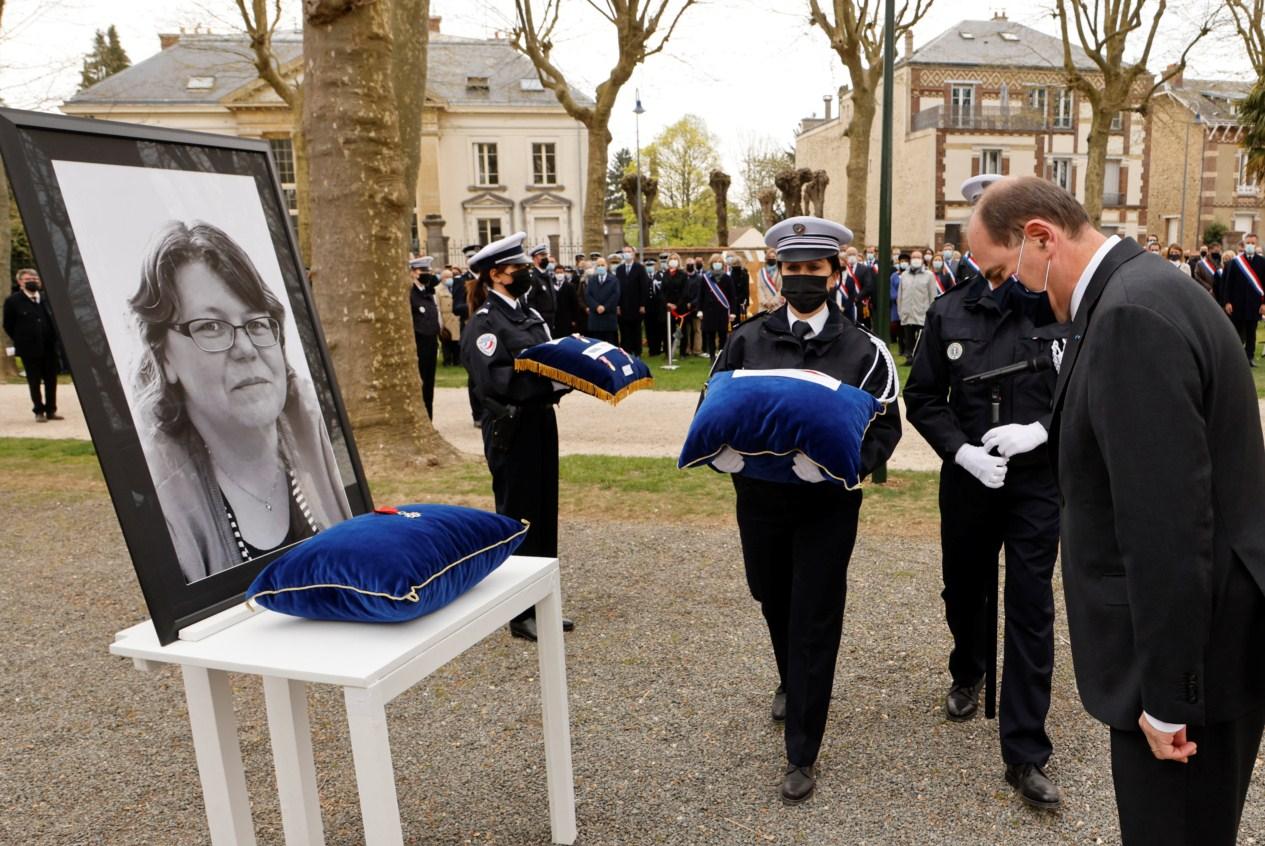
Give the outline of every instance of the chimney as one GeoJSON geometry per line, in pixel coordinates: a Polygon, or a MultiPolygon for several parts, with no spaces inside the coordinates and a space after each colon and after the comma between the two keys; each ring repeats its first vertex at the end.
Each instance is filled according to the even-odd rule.
{"type": "Polygon", "coordinates": [[[441,16],[430,16],[428,22],[428,28],[429,34],[439,34],[441,30],[440,28],[441,20],[441,16]]]}
{"type": "Polygon", "coordinates": [[[822,99],[824,104],[824,118],[827,122],[832,119],[832,95],[824,95],[822,99]]]}
{"type": "Polygon", "coordinates": [[[914,50],[913,41],[913,34],[911,30],[906,30],[904,37],[904,59],[908,62],[914,50]]]}
{"type": "Polygon", "coordinates": [[[1164,75],[1167,75],[1175,70],[1178,72],[1168,80],[1168,84],[1175,88],[1181,87],[1183,82],[1184,68],[1181,70],[1177,70],[1179,66],[1177,62],[1169,65],[1165,68],[1164,75]]]}
{"type": "Polygon", "coordinates": [[[1005,10],[995,11],[992,20],[997,21],[1008,21],[1005,10]]]}
{"type": "Polygon", "coordinates": [[[159,35],[160,41],[160,49],[165,50],[174,45],[179,41],[180,35],[175,33],[164,33],[159,35]]]}

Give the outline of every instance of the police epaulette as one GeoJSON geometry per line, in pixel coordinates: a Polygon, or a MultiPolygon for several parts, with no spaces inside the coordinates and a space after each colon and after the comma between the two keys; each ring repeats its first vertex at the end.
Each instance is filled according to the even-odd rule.
{"type": "Polygon", "coordinates": [[[476,315],[486,314],[489,313],[489,307],[485,306],[476,311],[476,315]]]}

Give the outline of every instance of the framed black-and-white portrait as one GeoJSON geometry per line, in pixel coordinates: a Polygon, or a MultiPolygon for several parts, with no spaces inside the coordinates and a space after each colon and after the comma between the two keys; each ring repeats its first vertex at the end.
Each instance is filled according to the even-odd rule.
{"type": "Polygon", "coordinates": [[[72,370],[77,393],[159,639],[169,643],[181,628],[240,600],[252,579],[274,556],[335,523],[372,507],[267,142],[0,109],[0,148],[72,370]]]}

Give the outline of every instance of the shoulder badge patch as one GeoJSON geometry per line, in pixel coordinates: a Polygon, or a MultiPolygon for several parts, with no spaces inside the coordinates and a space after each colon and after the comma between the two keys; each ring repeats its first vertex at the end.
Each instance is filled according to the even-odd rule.
{"type": "Polygon", "coordinates": [[[498,342],[496,335],[492,333],[486,333],[477,337],[476,345],[480,352],[486,356],[491,357],[495,352],[497,348],[498,342]]]}
{"type": "Polygon", "coordinates": [[[964,349],[961,343],[954,341],[947,347],[946,354],[949,360],[956,361],[962,357],[964,349]]]}

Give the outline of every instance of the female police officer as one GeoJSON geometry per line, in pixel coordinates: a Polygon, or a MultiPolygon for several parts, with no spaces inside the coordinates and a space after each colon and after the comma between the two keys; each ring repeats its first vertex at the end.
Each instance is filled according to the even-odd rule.
{"type": "MultiPolygon", "coordinates": [[[[815,786],[815,766],[826,723],[843,620],[847,568],[856,536],[862,492],[826,482],[818,467],[797,452],[794,467],[803,484],[772,483],[741,475],[744,458],[726,447],[711,464],[719,470],[733,474],[737,515],[748,585],[767,622],[781,684],[773,700],[773,719],[785,719],[786,770],[780,793],[785,804],[797,804],[810,798],[815,786]]],[[[896,369],[884,344],[851,321],[827,297],[842,272],[838,253],[853,237],[847,227],[814,217],[791,217],[767,232],[766,243],[776,250],[785,305],[750,320],[734,331],[713,370],[794,368],[817,370],[870,392],[888,405],[868,428],[861,449],[861,473],[863,477],[891,455],[902,429],[896,406],[896,369]]]]}
{"type": "MultiPolygon", "coordinates": [[[[553,406],[567,389],[537,375],[513,370],[515,356],[521,350],[550,340],[550,331],[539,313],[527,306],[524,296],[532,286],[531,261],[522,249],[525,233],[517,233],[483,247],[468,263],[476,278],[466,284],[470,318],[462,336],[461,359],[471,378],[472,388],[484,411],[481,423],[485,455],[492,475],[496,512],[531,523],[518,554],[553,557],[557,555],[558,481],[558,432],[553,406]]],[[[509,624],[512,635],[534,641],[536,637],[535,609],[529,609],[509,624]]],[[[564,618],[563,629],[570,632],[574,625],[564,618]]]]}

